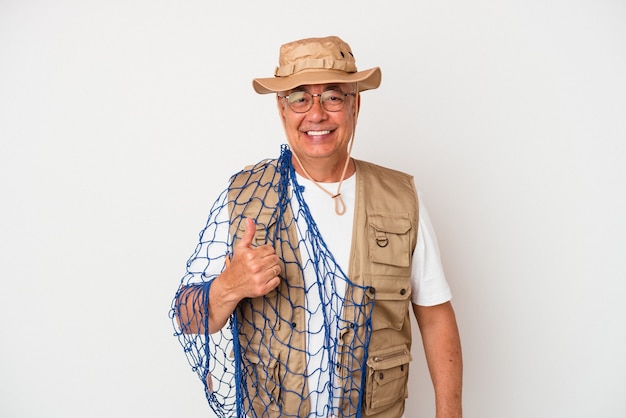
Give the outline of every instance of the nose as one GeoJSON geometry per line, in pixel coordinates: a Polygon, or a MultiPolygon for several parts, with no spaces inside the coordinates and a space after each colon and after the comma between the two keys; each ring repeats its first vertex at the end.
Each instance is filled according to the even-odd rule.
{"type": "Polygon", "coordinates": [[[323,119],[327,115],[327,111],[323,107],[320,94],[313,94],[312,97],[312,105],[307,114],[311,119],[323,119]]]}

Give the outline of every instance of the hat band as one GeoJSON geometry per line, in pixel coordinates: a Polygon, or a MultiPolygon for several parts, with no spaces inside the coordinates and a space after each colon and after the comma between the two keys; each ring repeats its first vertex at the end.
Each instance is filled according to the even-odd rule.
{"type": "Polygon", "coordinates": [[[292,64],[286,64],[276,68],[275,72],[275,76],[280,77],[287,77],[304,70],[316,69],[337,70],[352,73],[357,71],[355,63],[343,60],[325,59],[305,59],[292,64]]]}

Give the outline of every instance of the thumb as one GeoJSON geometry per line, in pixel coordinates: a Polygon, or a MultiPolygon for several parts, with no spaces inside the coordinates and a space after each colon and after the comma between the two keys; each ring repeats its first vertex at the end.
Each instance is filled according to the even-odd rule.
{"type": "Polygon", "coordinates": [[[245,247],[251,247],[252,242],[254,238],[256,231],[256,226],[255,221],[251,218],[246,218],[246,227],[245,232],[241,240],[239,245],[245,247]]]}

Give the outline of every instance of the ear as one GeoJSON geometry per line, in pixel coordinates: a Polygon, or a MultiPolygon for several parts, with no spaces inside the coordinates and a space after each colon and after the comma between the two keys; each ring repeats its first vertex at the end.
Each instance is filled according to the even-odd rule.
{"type": "Polygon", "coordinates": [[[280,98],[278,92],[276,95],[276,99],[277,107],[282,124],[285,126],[286,120],[285,112],[286,112],[285,106],[284,104],[284,100],[280,98]]]}
{"type": "Polygon", "coordinates": [[[354,104],[353,103],[354,109],[354,114],[353,112],[354,121],[355,126],[357,121],[360,109],[361,99],[360,93],[357,93],[355,97],[354,104]]]}

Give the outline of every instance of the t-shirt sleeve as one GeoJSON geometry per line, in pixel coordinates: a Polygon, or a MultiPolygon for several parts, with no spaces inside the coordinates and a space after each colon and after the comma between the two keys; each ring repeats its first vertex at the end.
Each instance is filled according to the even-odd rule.
{"type": "Polygon", "coordinates": [[[224,269],[225,260],[230,252],[229,220],[226,199],[226,192],[223,192],[215,202],[211,211],[205,227],[200,233],[198,242],[194,252],[187,262],[187,273],[183,279],[183,284],[198,284],[210,281],[219,275],[224,269]]]}
{"type": "Polygon", "coordinates": [[[442,264],[436,235],[421,194],[418,190],[419,208],[419,217],[417,241],[413,256],[412,267],[412,302],[417,305],[424,306],[434,306],[449,301],[452,297],[450,288],[446,279],[442,264]]]}

